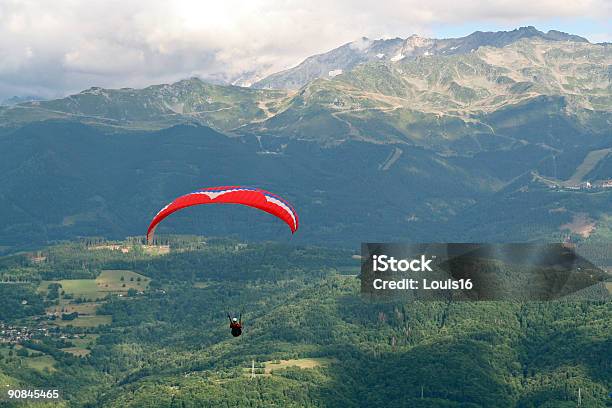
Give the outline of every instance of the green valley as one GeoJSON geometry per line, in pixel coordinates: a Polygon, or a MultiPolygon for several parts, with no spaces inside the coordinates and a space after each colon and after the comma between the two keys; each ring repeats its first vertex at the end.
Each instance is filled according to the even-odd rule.
{"type": "MultiPolygon", "coordinates": [[[[9,343],[0,345],[0,370],[6,381],[26,387],[59,387],[71,406],[127,407],[180,405],[229,406],[386,406],[470,407],[489,406],[574,406],[580,387],[583,407],[604,406],[611,380],[609,323],[612,316],[611,302],[588,302],[510,303],[372,302],[360,295],[358,278],[340,273],[356,263],[351,251],[261,243],[238,246],[236,241],[196,237],[168,237],[169,254],[152,256],[137,250],[142,245],[134,241],[108,243],[133,248],[130,252],[108,249],[91,251],[92,242],[82,241],[42,249],[46,261],[33,264],[27,253],[0,258],[0,278],[13,273],[16,268],[27,269],[31,280],[19,287],[52,307],[57,300],[37,290],[41,278],[53,277],[64,282],[87,275],[98,280],[112,270],[132,271],[150,280],[150,289],[139,295],[123,297],[111,293],[99,303],[94,316],[113,316],[98,326],[61,325],[58,329],[37,310],[25,310],[25,317],[7,319],[10,325],[48,328],[50,334],[22,342],[27,352],[9,343]],[[245,333],[238,339],[228,336],[226,311],[244,311],[245,333]]],[[[0,292],[3,301],[23,296],[7,290],[0,292]]],[[[62,295],[60,301],[71,307],[80,305],[62,295]]],[[[17,302],[13,314],[25,306],[17,302]]]]}

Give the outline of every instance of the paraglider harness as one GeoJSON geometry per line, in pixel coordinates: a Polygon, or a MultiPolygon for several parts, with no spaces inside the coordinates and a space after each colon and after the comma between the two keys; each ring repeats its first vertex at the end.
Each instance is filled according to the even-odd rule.
{"type": "Polygon", "coordinates": [[[238,322],[234,322],[230,314],[228,314],[228,317],[230,321],[230,327],[232,336],[237,337],[241,335],[242,333],[242,329],[241,314],[240,312],[238,322]]]}

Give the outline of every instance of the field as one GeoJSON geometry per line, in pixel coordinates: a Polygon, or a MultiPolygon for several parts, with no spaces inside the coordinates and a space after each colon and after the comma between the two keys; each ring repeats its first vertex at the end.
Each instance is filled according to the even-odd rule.
{"type": "MultiPolygon", "coordinates": [[[[71,326],[73,327],[88,328],[111,324],[113,317],[105,315],[96,315],[96,310],[102,303],[97,299],[103,299],[110,294],[125,296],[131,288],[138,292],[145,291],[150,283],[150,279],[137,273],[126,270],[103,270],[96,279],[68,279],[56,281],[42,281],[37,290],[41,293],[47,294],[49,284],[54,283],[61,284],[61,290],[65,293],[58,299],[57,304],[47,308],[45,312],[57,314],[63,313],[67,314],[76,312],[80,315],[72,320],[55,319],[51,324],[61,327],[71,326]],[[77,303],[72,299],[86,299],[86,302],[77,303]],[[65,297],[70,294],[70,298],[65,297]]],[[[89,352],[83,347],[76,347],[65,350],[79,356],[85,355],[89,352]]]]}
{"type": "Polygon", "coordinates": [[[63,348],[62,351],[69,353],[75,356],[80,357],[87,356],[91,351],[86,347],[90,347],[95,345],[95,341],[100,336],[96,334],[88,334],[83,336],[83,338],[70,339],[70,342],[74,345],[71,347],[63,348]]]}
{"type": "Polygon", "coordinates": [[[139,291],[143,291],[147,289],[150,282],[149,278],[134,272],[125,270],[103,270],[96,279],[73,279],[54,281],[42,281],[38,289],[39,292],[46,292],[49,284],[54,283],[60,283],[65,294],[69,294],[76,298],[83,298],[92,301],[106,297],[109,293],[114,294],[126,294],[130,288],[139,291]]]}
{"type": "Polygon", "coordinates": [[[68,299],[62,299],[59,305],[49,307],[45,310],[49,313],[72,313],[77,312],[81,315],[95,315],[97,308],[103,303],[101,302],[70,303],[68,299]]]}
{"type": "Polygon", "coordinates": [[[333,360],[322,358],[304,358],[300,359],[293,359],[287,360],[269,361],[264,363],[265,367],[265,374],[272,374],[273,371],[290,367],[297,367],[301,369],[311,369],[319,367],[323,367],[329,365],[333,360]]]}
{"type": "Polygon", "coordinates": [[[44,355],[39,357],[29,357],[25,358],[25,364],[29,367],[38,371],[42,371],[46,369],[53,371],[57,370],[54,368],[55,360],[52,356],[44,355]]]}
{"type": "Polygon", "coordinates": [[[106,325],[112,323],[112,316],[106,315],[95,315],[91,316],[80,316],[73,320],[55,320],[53,324],[62,327],[70,326],[77,327],[85,328],[92,327],[96,327],[100,325],[106,325]]]}
{"type": "Polygon", "coordinates": [[[42,281],[39,290],[46,290],[49,284],[54,283],[61,283],[62,289],[65,293],[70,294],[77,298],[81,297],[94,300],[100,296],[95,280],[91,279],[73,279],[69,280],[63,280],[54,282],[52,281],[42,281]]]}
{"type": "MultiPolygon", "coordinates": [[[[44,355],[36,357],[16,357],[21,360],[22,360],[24,365],[35,370],[39,371],[43,371],[45,368],[51,371],[55,371],[57,369],[53,365],[57,362],[52,356],[48,355],[44,355]]],[[[0,346],[0,357],[7,358],[9,354],[10,348],[5,346],[0,346]]],[[[24,348],[23,346],[17,345],[14,347],[14,351],[16,351],[24,348]]],[[[39,352],[34,350],[28,349],[29,352],[38,354],[39,352]]],[[[0,373],[0,379],[2,379],[2,373],[0,373]]]]}
{"type": "Polygon", "coordinates": [[[82,348],[76,347],[68,347],[70,348],[66,348],[60,349],[63,351],[77,357],[82,357],[87,356],[90,352],[90,350],[82,348]]]}
{"type": "MultiPolygon", "coordinates": [[[[261,371],[261,367],[262,363],[258,363],[256,367],[256,376],[272,376],[274,371],[284,369],[291,367],[296,367],[302,369],[310,369],[328,366],[334,360],[326,358],[303,358],[302,359],[274,360],[263,362],[263,374],[261,371]]],[[[245,375],[250,376],[251,374],[251,368],[244,368],[245,375]]]]}
{"type": "Polygon", "coordinates": [[[112,292],[126,292],[131,288],[138,290],[147,290],[150,279],[135,272],[123,270],[103,270],[99,276],[97,277],[95,281],[98,291],[105,293],[112,292]]]}

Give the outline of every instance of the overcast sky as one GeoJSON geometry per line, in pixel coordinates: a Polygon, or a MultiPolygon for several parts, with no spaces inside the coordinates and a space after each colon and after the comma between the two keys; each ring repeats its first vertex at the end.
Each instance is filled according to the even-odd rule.
{"type": "Polygon", "coordinates": [[[389,0],[217,0],[105,0],[0,0],[0,100],[14,95],[27,96],[57,97],[93,86],[112,87],[140,87],[195,76],[206,78],[234,77],[245,71],[276,71],[295,65],[307,56],[325,51],[359,38],[406,37],[414,33],[432,37],[451,37],[462,36],[479,29],[485,31],[506,30],[531,24],[542,30],[556,29],[584,36],[595,42],[612,41],[612,1],[608,0],[389,0]]]}

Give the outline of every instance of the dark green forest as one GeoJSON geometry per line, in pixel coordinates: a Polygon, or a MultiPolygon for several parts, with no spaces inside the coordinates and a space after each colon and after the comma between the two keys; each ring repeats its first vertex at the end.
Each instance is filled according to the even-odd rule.
{"type": "Polygon", "coordinates": [[[359,294],[358,261],[351,250],[266,243],[241,243],[235,240],[161,236],[156,244],[169,247],[169,253],[153,253],[137,239],[111,243],[98,239],[81,240],[0,258],[1,321],[8,325],[49,328],[50,336],[35,336],[19,345],[0,344],[0,379],[16,388],[60,388],[63,400],[57,405],[75,407],[576,407],[579,390],[583,407],[609,407],[612,382],[612,303],[603,301],[559,302],[374,302],[359,294]],[[118,291],[101,296],[78,292],[89,282],[97,282],[99,289],[109,269],[119,275],[118,291]],[[242,312],[245,325],[244,335],[236,339],[230,335],[226,315],[242,312]],[[65,319],[71,307],[86,309],[95,304],[93,315],[65,319]],[[50,321],[43,313],[59,306],[67,313],[50,321]],[[127,286],[148,282],[147,289],[126,291],[127,286]],[[78,323],[111,316],[97,326],[78,323]]]}
{"type": "MultiPolygon", "coordinates": [[[[554,136],[581,141],[580,148],[560,142],[565,152],[557,157],[541,145],[537,134],[532,143],[493,147],[479,152],[441,153],[418,146],[392,143],[376,144],[355,141],[329,146],[284,137],[226,136],[207,127],[181,125],[157,131],[118,131],[109,133],[88,125],[63,121],[50,121],[30,124],[0,135],[0,151],[5,153],[0,161],[0,225],[0,254],[35,248],[65,239],[93,235],[116,239],[138,234],[162,206],[178,196],[202,187],[235,184],[260,187],[281,195],[299,209],[301,229],[292,239],[301,244],[322,244],[354,247],[363,242],[415,241],[420,242],[518,242],[536,240],[559,242],[565,234],[581,235],[563,226],[582,214],[587,214],[597,228],[593,235],[606,242],[612,234],[607,227],[611,189],[572,190],[553,189],[536,176],[563,179],[575,171],[589,150],[599,149],[610,144],[610,135],[599,138],[589,134],[576,134],[571,126],[554,136]],[[401,152],[390,166],[394,152],[401,152]]],[[[218,207],[203,210],[199,208],[187,209],[160,225],[160,233],[203,233],[220,236],[239,234],[240,239],[267,240],[274,236],[288,240],[287,232],[271,216],[248,209],[218,207]]],[[[612,159],[609,155],[596,164],[588,180],[606,179],[610,173],[607,169],[612,159]]],[[[520,129],[509,128],[497,131],[509,138],[526,137],[520,129]]]]}

